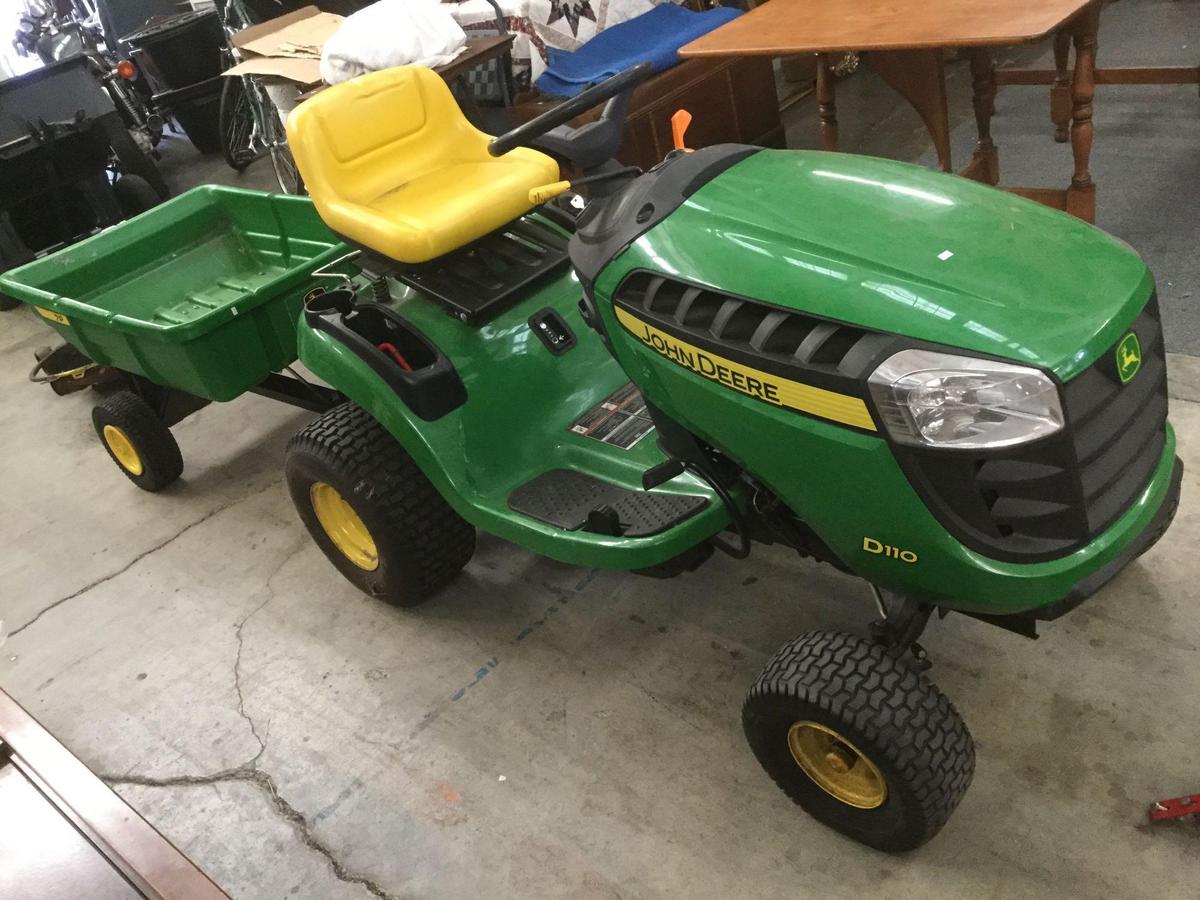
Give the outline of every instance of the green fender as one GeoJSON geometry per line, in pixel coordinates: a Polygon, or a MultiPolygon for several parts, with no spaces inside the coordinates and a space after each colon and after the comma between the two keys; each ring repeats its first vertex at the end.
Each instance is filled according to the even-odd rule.
{"type": "Polygon", "coordinates": [[[579,283],[571,274],[544,283],[518,304],[482,326],[466,325],[449,316],[433,302],[410,291],[394,298],[390,305],[450,357],[467,389],[467,403],[432,422],[419,419],[366,363],[330,335],[299,322],[299,357],[309,369],[367,411],[397,439],[450,505],[474,526],[561,562],[604,568],[637,569],[664,563],[721,530],[730,522],[726,510],[707,485],[687,473],[655,490],[662,492],[705,495],[710,501],[705,510],[669,530],[648,537],[626,538],[563,530],[511,510],[506,503],[512,490],[551,468],[574,469],[631,489],[640,489],[642,472],[666,459],[650,435],[626,451],[570,431],[570,424],[630,379],[578,316],[579,283]],[[530,315],[549,306],[559,311],[575,333],[579,343],[560,357],[552,355],[533,335],[526,322],[530,315]]]}

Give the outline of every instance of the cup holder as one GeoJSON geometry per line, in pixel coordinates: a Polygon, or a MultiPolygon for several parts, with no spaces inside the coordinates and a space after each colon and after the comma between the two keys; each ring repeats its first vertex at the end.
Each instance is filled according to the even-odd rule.
{"type": "Polygon", "coordinates": [[[356,296],[354,291],[346,288],[331,289],[309,298],[304,305],[306,316],[324,316],[334,313],[347,314],[354,308],[356,296]]]}

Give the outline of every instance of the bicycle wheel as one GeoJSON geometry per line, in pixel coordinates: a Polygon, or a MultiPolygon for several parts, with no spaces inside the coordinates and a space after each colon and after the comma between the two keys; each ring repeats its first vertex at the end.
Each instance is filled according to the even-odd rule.
{"type": "Polygon", "coordinates": [[[281,143],[274,143],[270,150],[276,177],[282,191],[289,194],[303,195],[307,193],[302,177],[299,172],[289,147],[285,141],[281,143]]]}
{"type": "Polygon", "coordinates": [[[265,146],[271,157],[277,182],[282,192],[289,194],[306,194],[304,184],[288,145],[283,116],[273,101],[270,92],[261,84],[255,83],[255,101],[258,105],[259,114],[265,146]]]}
{"type": "Polygon", "coordinates": [[[237,77],[227,77],[223,85],[219,109],[219,118],[223,155],[228,165],[236,171],[242,171],[256,159],[257,155],[253,145],[254,129],[254,116],[243,80],[237,77]]]}

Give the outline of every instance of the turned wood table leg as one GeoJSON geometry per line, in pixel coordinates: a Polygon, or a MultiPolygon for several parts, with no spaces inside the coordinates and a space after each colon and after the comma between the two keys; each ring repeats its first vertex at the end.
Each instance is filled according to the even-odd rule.
{"type": "Polygon", "coordinates": [[[1069,139],[1069,128],[1072,110],[1071,81],[1069,62],[1071,39],[1071,32],[1066,27],[1055,34],[1054,41],[1055,76],[1051,92],[1051,120],[1055,127],[1055,140],[1060,143],[1066,143],[1069,139]]]}
{"type": "Polygon", "coordinates": [[[991,185],[997,185],[1000,181],[998,152],[991,135],[991,119],[994,112],[996,91],[995,68],[988,48],[972,48],[970,52],[973,92],[973,103],[978,135],[972,161],[967,174],[971,177],[991,185]]]}
{"type": "Polygon", "coordinates": [[[941,170],[952,172],[949,123],[942,47],[918,50],[879,50],[871,52],[867,58],[883,79],[912,105],[923,121],[932,139],[941,170]]]}
{"type": "Polygon", "coordinates": [[[834,75],[829,54],[817,54],[817,70],[816,89],[822,144],[823,150],[834,151],[838,150],[838,128],[834,82],[834,75]]]}
{"type": "Polygon", "coordinates": [[[1071,27],[1076,58],[1072,90],[1072,118],[1070,138],[1074,157],[1074,171],[1070,187],[1067,192],[1066,211],[1089,222],[1095,222],[1095,185],[1091,177],[1089,166],[1094,134],[1093,115],[1093,102],[1095,82],[1095,62],[1100,10],[1100,2],[1095,2],[1078,15],[1071,27]]]}

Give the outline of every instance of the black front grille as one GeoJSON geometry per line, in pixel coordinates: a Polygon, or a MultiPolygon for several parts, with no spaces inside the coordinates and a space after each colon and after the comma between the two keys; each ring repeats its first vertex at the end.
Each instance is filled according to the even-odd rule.
{"type": "Polygon", "coordinates": [[[967,545],[993,557],[1026,561],[1059,557],[1079,547],[1110,526],[1136,499],[1148,482],[1163,451],[1168,402],[1164,351],[1157,302],[1153,296],[1130,330],[1137,334],[1141,349],[1141,367],[1128,384],[1122,384],[1117,369],[1116,344],[1062,389],[1066,427],[1059,434],[1014,451],[965,453],[896,447],[897,455],[913,483],[940,520],[967,545]]]}
{"type": "Polygon", "coordinates": [[[1117,370],[1115,347],[1065,387],[1065,406],[1077,460],[1089,535],[1097,534],[1112,524],[1144,488],[1162,454],[1168,408],[1166,366],[1157,301],[1152,300],[1134,325],[1141,347],[1142,365],[1128,385],[1122,385],[1117,370]]]}

